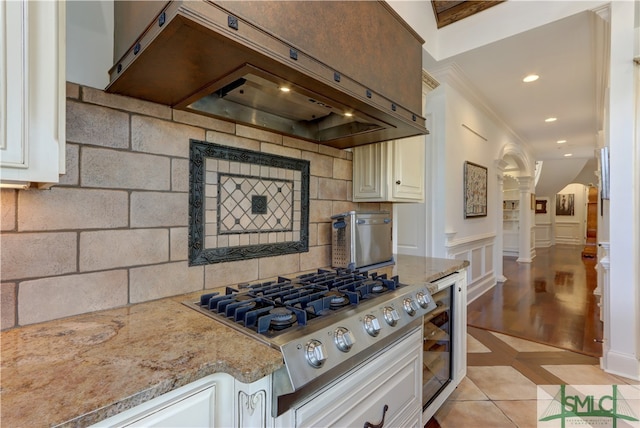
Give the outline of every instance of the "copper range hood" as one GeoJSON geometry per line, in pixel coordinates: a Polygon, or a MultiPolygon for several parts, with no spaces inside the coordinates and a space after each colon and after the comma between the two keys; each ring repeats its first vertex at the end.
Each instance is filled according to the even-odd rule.
{"type": "Polygon", "coordinates": [[[115,64],[109,72],[111,79],[106,91],[164,104],[171,107],[275,132],[342,149],[355,146],[427,133],[422,112],[421,69],[422,39],[383,1],[220,1],[189,0],[164,2],[144,1],[115,1],[115,64]]]}

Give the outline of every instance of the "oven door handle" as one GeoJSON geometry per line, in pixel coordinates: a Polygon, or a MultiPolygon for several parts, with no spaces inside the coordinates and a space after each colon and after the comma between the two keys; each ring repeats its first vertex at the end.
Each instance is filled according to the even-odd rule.
{"type": "Polygon", "coordinates": [[[386,403],[383,408],[382,421],[378,424],[373,424],[369,422],[365,422],[364,424],[364,428],[383,428],[385,417],[389,407],[386,403]]]}

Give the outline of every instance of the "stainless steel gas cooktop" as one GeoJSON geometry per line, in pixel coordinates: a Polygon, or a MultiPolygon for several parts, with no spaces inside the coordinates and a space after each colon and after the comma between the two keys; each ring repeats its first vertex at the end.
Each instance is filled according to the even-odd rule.
{"type": "Polygon", "coordinates": [[[347,362],[361,361],[387,343],[395,339],[409,325],[420,325],[423,316],[436,307],[426,286],[408,285],[402,284],[398,278],[362,271],[351,271],[344,269],[321,270],[313,273],[292,278],[281,277],[274,281],[252,284],[240,284],[235,288],[227,287],[224,293],[211,293],[202,295],[199,302],[184,302],[190,307],[281,351],[283,355],[291,386],[295,390],[347,362]]]}

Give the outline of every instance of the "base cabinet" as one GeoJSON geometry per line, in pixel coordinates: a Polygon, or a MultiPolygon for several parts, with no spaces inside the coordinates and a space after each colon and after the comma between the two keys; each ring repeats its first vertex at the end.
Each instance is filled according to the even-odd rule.
{"type": "Polygon", "coordinates": [[[276,419],[276,428],[292,427],[360,427],[364,426],[417,427],[422,426],[421,415],[422,351],[422,329],[418,328],[397,343],[369,361],[365,362],[347,375],[318,393],[300,406],[287,412],[276,419]]]}
{"type": "Polygon", "coordinates": [[[93,425],[95,427],[253,427],[272,427],[270,412],[270,378],[267,377],[251,384],[241,383],[228,374],[220,373],[211,375],[172,391],[93,425]]]}

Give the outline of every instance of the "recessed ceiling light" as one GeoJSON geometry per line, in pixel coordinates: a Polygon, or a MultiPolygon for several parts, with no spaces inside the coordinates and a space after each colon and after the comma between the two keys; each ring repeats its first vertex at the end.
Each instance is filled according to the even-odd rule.
{"type": "Polygon", "coordinates": [[[567,142],[567,140],[559,140],[558,139],[557,144],[563,144],[567,142]]]}
{"type": "Polygon", "coordinates": [[[348,117],[352,117],[353,115],[354,114],[350,112],[346,112],[345,111],[344,116],[348,117]]]}
{"type": "Polygon", "coordinates": [[[571,157],[572,155],[572,153],[568,153],[564,154],[564,157],[571,157]]]}
{"type": "Polygon", "coordinates": [[[530,74],[523,78],[523,82],[528,83],[533,82],[539,79],[539,75],[534,74],[530,74]]]}
{"type": "Polygon", "coordinates": [[[280,91],[285,92],[290,92],[290,88],[286,87],[279,87],[280,91]]]}
{"type": "Polygon", "coordinates": [[[558,119],[555,117],[550,117],[546,119],[545,118],[545,122],[554,122],[558,119]]]}

